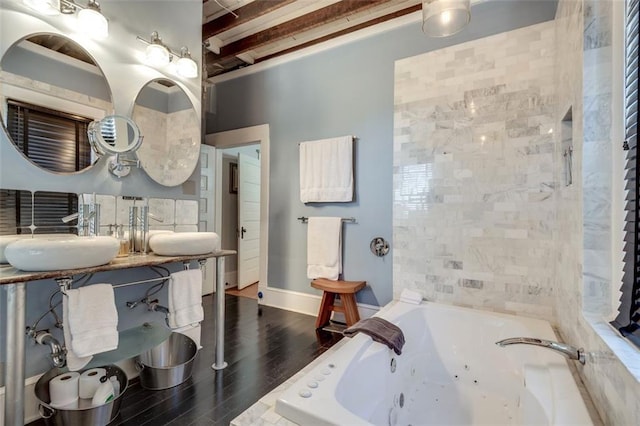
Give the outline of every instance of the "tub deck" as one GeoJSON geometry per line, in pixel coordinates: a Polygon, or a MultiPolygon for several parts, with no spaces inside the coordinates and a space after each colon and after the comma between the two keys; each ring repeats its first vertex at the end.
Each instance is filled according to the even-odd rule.
{"type": "Polygon", "coordinates": [[[276,401],[282,394],[285,391],[314,368],[319,365],[332,355],[339,349],[348,342],[348,339],[344,338],[329,349],[290,378],[265,395],[250,407],[230,422],[230,426],[252,426],[258,424],[265,426],[300,426],[275,412],[276,401]]]}
{"type": "MultiPolygon", "coordinates": [[[[263,397],[247,410],[239,416],[232,420],[231,424],[237,426],[241,426],[257,424],[270,425],[293,425],[297,424],[279,415],[275,410],[276,402],[289,388],[315,369],[316,367],[325,362],[351,340],[345,339],[332,348],[304,368],[291,378],[263,397]]],[[[594,406],[582,384],[577,374],[575,367],[569,364],[571,372],[590,415],[594,425],[602,425],[601,421],[598,417],[594,406]]]]}

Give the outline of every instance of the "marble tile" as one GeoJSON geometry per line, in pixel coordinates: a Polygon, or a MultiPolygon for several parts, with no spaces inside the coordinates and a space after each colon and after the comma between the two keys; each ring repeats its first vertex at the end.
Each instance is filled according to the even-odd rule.
{"type": "Polygon", "coordinates": [[[544,191],[551,195],[555,185],[553,137],[547,133],[554,123],[554,24],[549,22],[397,61],[395,66],[394,163],[394,237],[396,248],[394,259],[394,294],[399,293],[404,284],[435,300],[510,311],[509,301],[524,305],[532,304],[525,311],[548,314],[549,308],[537,309],[536,304],[548,305],[553,285],[530,287],[536,291],[504,292],[504,282],[513,282],[514,270],[522,276],[535,276],[538,282],[550,282],[554,269],[537,267],[543,259],[531,256],[531,250],[543,252],[554,233],[555,204],[546,201],[552,195],[534,197],[529,194],[544,191]],[[403,268],[395,268],[397,261],[403,268]]]}

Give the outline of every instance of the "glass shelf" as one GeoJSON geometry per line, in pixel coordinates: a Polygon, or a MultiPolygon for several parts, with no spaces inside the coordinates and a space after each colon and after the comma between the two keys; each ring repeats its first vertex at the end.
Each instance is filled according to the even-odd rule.
{"type": "Polygon", "coordinates": [[[145,323],[140,326],[119,332],[119,344],[117,349],[95,355],[89,364],[83,368],[87,369],[114,363],[127,359],[132,358],[158,345],[166,340],[171,335],[171,330],[162,324],[155,322],[145,323]]]}

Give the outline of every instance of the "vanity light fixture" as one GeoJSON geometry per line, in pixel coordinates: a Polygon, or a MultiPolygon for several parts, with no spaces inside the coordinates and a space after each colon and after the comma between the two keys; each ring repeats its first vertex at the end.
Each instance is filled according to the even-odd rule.
{"type": "Polygon", "coordinates": [[[191,58],[191,55],[187,47],[182,47],[181,50],[180,57],[176,63],[176,70],[178,74],[186,78],[196,78],[198,75],[198,66],[196,62],[191,58]]]}
{"type": "Polygon", "coordinates": [[[87,6],[82,6],[74,2],[74,0],[23,0],[24,4],[36,11],[45,15],[74,14],[77,10],[77,23],[79,30],[93,38],[100,39],[105,39],[108,35],[108,21],[101,12],[100,5],[94,0],[88,0],[87,6]]]}
{"type": "Polygon", "coordinates": [[[151,35],[151,41],[147,41],[139,36],[138,35],[137,39],[147,44],[147,47],[145,53],[145,57],[147,64],[157,67],[167,66],[171,60],[171,56],[169,48],[164,44],[156,31],[153,31],[151,35]]]}
{"type": "Polygon", "coordinates": [[[188,47],[182,47],[179,55],[172,51],[168,46],[164,44],[159,36],[157,31],[152,32],[150,42],[137,35],[137,39],[147,45],[145,53],[145,60],[147,64],[156,67],[162,67],[168,65],[176,56],[177,60],[175,64],[177,74],[186,78],[194,78],[198,76],[198,64],[192,59],[188,47]]]}
{"type": "Polygon", "coordinates": [[[80,30],[84,33],[89,35],[94,38],[105,39],[108,35],[108,22],[104,15],[101,12],[100,6],[95,0],[89,0],[87,6],[79,11],[77,17],[80,30]]]}
{"type": "Polygon", "coordinates": [[[422,7],[423,22],[422,29],[426,35],[434,37],[444,37],[452,35],[459,32],[469,23],[471,15],[470,12],[470,0],[422,0],[422,7]]]}

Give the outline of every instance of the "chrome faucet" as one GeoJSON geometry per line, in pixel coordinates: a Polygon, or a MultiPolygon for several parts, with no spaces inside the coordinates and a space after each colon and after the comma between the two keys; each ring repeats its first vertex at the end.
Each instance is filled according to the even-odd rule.
{"type": "Polygon", "coordinates": [[[583,348],[576,348],[570,345],[553,341],[542,339],[526,337],[515,337],[513,338],[509,338],[496,342],[496,345],[503,347],[514,344],[525,344],[543,347],[556,351],[570,359],[579,361],[583,366],[585,363],[585,356],[583,348]]]}
{"type": "Polygon", "coordinates": [[[100,204],[96,203],[91,204],[79,204],[77,212],[61,218],[62,222],[67,223],[77,219],[77,227],[79,236],[99,235],[100,213],[100,204]]]}

